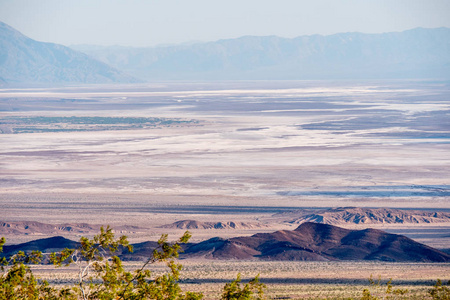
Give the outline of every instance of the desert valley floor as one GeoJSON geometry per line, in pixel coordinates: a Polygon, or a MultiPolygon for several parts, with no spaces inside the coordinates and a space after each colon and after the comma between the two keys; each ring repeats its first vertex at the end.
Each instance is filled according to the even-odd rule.
{"type": "MultiPolygon", "coordinates": [[[[170,224],[183,220],[236,224],[222,228],[190,228],[194,242],[217,236],[226,238],[285,229],[293,230],[300,224],[292,222],[295,212],[303,214],[334,207],[387,208],[413,211],[450,213],[450,184],[449,109],[450,86],[447,82],[393,81],[330,82],[326,81],[163,83],[131,85],[79,86],[55,88],[16,88],[0,89],[0,223],[0,234],[11,244],[57,235],[79,240],[81,235],[93,236],[100,224],[111,226],[134,242],[157,239],[162,232],[176,237],[187,228],[170,224]],[[45,224],[57,224],[62,230],[46,229],[45,224]]],[[[405,235],[430,246],[442,249],[450,249],[450,221],[436,221],[384,223],[370,221],[352,222],[336,219],[334,224],[351,229],[374,228],[405,235]]],[[[437,272],[426,275],[427,279],[450,274],[450,265],[444,264],[428,268],[437,272]]]]}

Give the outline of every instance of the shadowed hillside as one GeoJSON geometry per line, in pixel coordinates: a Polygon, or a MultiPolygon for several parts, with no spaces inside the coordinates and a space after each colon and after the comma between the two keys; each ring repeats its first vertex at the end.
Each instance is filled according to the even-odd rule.
{"type": "MultiPolygon", "coordinates": [[[[425,245],[416,242],[404,236],[387,233],[383,231],[374,229],[356,230],[350,230],[330,225],[307,222],[302,224],[296,229],[292,231],[286,230],[269,233],[259,233],[249,237],[239,237],[227,239],[217,237],[195,244],[184,245],[185,251],[182,255],[183,258],[267,260],[300,261],[327,261],[358,260],[402,262],[450,262],[450,255],[425,245]]],[[[4,246],[4,255],[8,256],[20,250],[26,251],[39,250],[45,253],[61,250],[65,248],[76,248],[80,243],[60,237],[54,237],[16,245],[4,246]]],[[[131,253],[121,247],[118,254],[124,260],[143,260],[151,256],[158,243],[151,241],[132,245],[135,250],[131,253]]]]}
{"type": "Polygon", "coordinates": [[[241,237],[226,239],[214,238],[192,246],[187,249],[185,255],[189,257],[193,256],[217,259],[231,258],[236,259],[289,260],[327,261],[332,260],[369,260],[396,261],[445,262],[450,261],[449,255],[400,235],[390,234],[383,231],[372,229],[358,230],[350,230],[330,225],[306,222],[293,231],[279,231],[272,233],[262,233],[247,237],[241,237]]]}
{"type": "Polygon", "coordinates": [[[16,245],[12,245],[4,246],[2,255],[3,254],[6,256],[10,255],[19,251],[29,252],[34,251],[40,251],[44,253],[59,251],[63,249],[67,248],[71,249],[76,248],[81,244],[66,238],[59,236],[50,238],[40,239],[16,245]]]}

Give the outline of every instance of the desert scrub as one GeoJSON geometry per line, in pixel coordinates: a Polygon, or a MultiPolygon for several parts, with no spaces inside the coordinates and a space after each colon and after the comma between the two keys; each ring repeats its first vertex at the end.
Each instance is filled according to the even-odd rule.
{"type": "Polygon", "coordinates": [[[66,249],[59,253],[52,253],[50,257],[52,263],[59,267],[66,265],[76,264],[79,268],[77,285],[72,289],[77,297],[84,300],[95,299],[202,299],[202,293],[183,292],[178,284],[179,274],[182,268],[181,264],[176,263],[182,243],[186,243],[191,238],[188,231],[174,243],[168,243],[168,235],[162,235],[158,242],[158,246],[153,252],[152,256],[139,268],[133,272],[128,271],[124,268],[121,260],[114,254],[120,246],[125,247],[132,253],[132,247],[125,236],[115,239],[112,229],[108,226],[105,230],[102,226],[99,234],[92,239],[81,237],[81,246],[77,249],[66,249]],[[164,262],[168,272],[156,276],[149,270],[147,266],[164,262]]]}
{"type": "Polygon", "coordinates": [[[428,291],[428,292],[432,298],[433,299],[446,300],[450,300],[450,279],[445,286],[439,278],[433,288],[428,291]]]}
{"type": "MultiPolygon", "coordinates": [[[[448,299],[448,285],[439,280],[433,288],[434,280],[430,281],[430,274],[440,274],[441,278],[447,278],[449,264],[423,264],[347,262],[330,263],[318,262],[244,261],[221,261],[183,260],[183,267],[175,261],[181,243],[188,240],[189,233],[174,243],[168,243],[166,234],[161,237],[159,245],[146,265],[141,262],[122,262],[114,257],[114,250],[118,247],[129,247],[128,241],[123,237],[115,239],[109,226],[91,240],[82,237],[82,245],[80,249],[72,249],[53,254],[53,261],[61,267],[70,265],[55,271],[44,265],[33,266],[25,263],[32,262],[32,256],[39,260],[39,253],[32,255],[21,254],[12,259],[2,258],[4,274],[1,280],[5,282],[5,274],[11,274],[9,281],[9,292],[0,291],[0,299],[107,299],[114,297],[121,299],[158,299],[171,296],[177,299],[210,299],[239,298],[241,294],[246,297],[261,298],[253,278],[252,274],[259,273],[263,279],[261,284],[268,285],[263,294],[269,299],[448,299]],[[389,281],[381,282],[380,275],[377,280],[370,276],[369,285],[362,269],[381,271],[383,278],[395,277],[395,282],[389,281]],[[158,291],[151,295],[138,294],[139,284],[136,270],[141,270],[139,273],[147,291],[158,291]],[[50,284],[37,278],[34,273],[43,274],[50,284]],[[14,291],[18,298],[11,298],[11,287],[14,291]],[[429,270],[424,278],[420,270],[429,270]],[[80,274],[84,276],[80,286],[80,274]],[[125,291],[131,291],[127,294],[119,294],[125,291]],[[14,269],[14,263],[20,267],[14,269]],[[401,294],[404,289],[407,293],[401,294]],[[236,278],[237,273],[241,274],[236,278]]],[[[2,238],[0,245],[5,244],[2,238]]]]}
{"type": "Polygon", "coordinates": [[[236,279],[229,283],[226,283],[223,289],[221,300],[226,300],[252,300],[250,299],[263,300],[264,298],[264,289],[267,287],[259,281],[259,276],[257,276],[244,285],[241,284],[241,276],[242,275],[238,274],[236,279]]]}
{"type": "MultiPolygon", "coordinates": [[[[45,281],[40,281],[35,277],[28,264],[31,263],[39,263],[42,258],[42,253],[38,251],[32,251],[31,255],[26,255],[24,252],[21,251],[9,257],[1,257],[0,260],[2,274],[0,277],[0,300],[39,299],[55,300],[58,299],[75,299],[69,288],[56,289],[52,287],[45,281]]],[[[3,247],[5,243],[5,238],[0,238],[0,254],[3,250],[3,247]]]]}
{"type": "MultiPolygon", "coordinates": [[[[39,263],[42,258],[42,253],[34,250],[30,255],[20,252],[8,258],[4,257],[0,258],[2,274],[0,278],[0,300],[33,299],[39,300],[74,299],[92,300],[149,299],[161,300],[165,299],[176,300],[199,300],[203,298],[203,292],[183,291],[179,284],[180,272],[183,267],[176,260],[181,250],[180,244],[189,242],[190,233],[186,231],[175,243],[169,243],[167,234],[163,234],[158,242],[158,246],[144,264],[134,271],[127,271],[119,257],[113,255],[121,246],[132,252],[132,247],[125,236],[116,239],[112,230],[109,226],[105,229],[101,226],[100,233],[91,239],[84,237],[80,239],[80,247],[76,249],[66,249],[57,253],[51,253],[50,261],[57,267],[76,265],[78,270],[76,282],[73,286],[60,288],[52,287],[45,281],[38,281],[27,263],[39,263]],[[165,272],[155,275],[148,267],[158,263],[164,263],[166,268],[165,272]]],[[[240,273],[237,278],[223,286],[221,300],[240,300],[263,299],[265,285],[259,282],[258,276],[251,280],[245,285],[241,284],[240,273]]],[[[0,252],[2,252],[5,240],[3,237],[0,241],[0,252]]],[[[54,281],[65,281],[65,278],[55,278],[54,281]]]]}
{"type": "MultiPolygon", "coordinates": [[[[177,283],[182,266],[175,261],[181,248],[180,244],[189,241],[190,235],[187,231],[176,243],[169,243],[166,235],[162,235],[158,242],[158,248],[154,249],[153,254],[141,267],[133,272],[126,271],[123,267],[121,260],[114,254],[120,246],[127,247],[130,252],[132,248],[125,236],[115,239],[112,229],[108,226],[105,230],[102,226],[100,233],[92,239],[81,237],[81,246],[77,249],[66,249],[58,253],[51,253],[50,258],[51,262],[58,267],[74,264],[78,267],[78,279],[76,285],[70,288],[63,288],[57,289],[52,287],[45,281],[38,281],[34,276],[27,262],[39,263],[43,255],[39,252],[34,252],[30,255],[25,255],[22,251],[8,258],[2,256],[1,261],[3,274],[0,279],[0,299],[10,300],[21,299],[126,299],[178,299],[195,300],[203,298],[201,293],[183,292],[177,283]],[[165,262],[168,272],[155,277],[146,266],[161,262],[165,262]]],[[[0,251],[2,251],[5,240],[3,237],[0,241],[0,251]]]]}

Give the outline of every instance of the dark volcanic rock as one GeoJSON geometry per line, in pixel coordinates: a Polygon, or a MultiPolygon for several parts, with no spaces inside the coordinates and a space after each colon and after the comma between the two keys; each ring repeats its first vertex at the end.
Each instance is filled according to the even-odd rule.
{"type": "MultiPolygon", "coordinates": [[[[262,233],[247,237],[240,237],[225,239],[217,237],[195,244],[184,245],[185,252],[181,254],[183,258],[230,259],[238,260],[243,259],[266,260],[315,261],[372,260],[398,262],[450,262],[450,255],[438,250],[414,241],[404,236],[394,234],[390,234],[380,230],[371,229],[359,230],[350,230],[331,225],[307,222],[302,224],[296,229],[292,231],[287,230],[270,233],[262,233]]],[[[45,252],[59,251],[68,248],[79,248],[79,243],[60,237],[54,237],[16,245],[5,246],[3,255],[7,256],[16,253],[20,250],[27,252],[38,250],[45,252]]],[[[134,249],[133,253],[129,253],[126,249],[120,248],[117,255],[125,260],[144,260],[150,258],[158,242],[144,242],[133,245],[134,249]]]]}
{"type": "Polygon", "coordinates": [[[408,261],[427,262],[450,262],[450,255],[414,241],[406,237],[372,229],[360,230],[350,230],[330,225],[307,222],[292,231],[279,231],[272,233],[257,234],[250,237],[239,237],[226,240],[214,238],[190,247],[186,250],[186,256],[202,256],[209,258],[229,259],[227,258],[242,259],[287,260],[311,260],[315,261],[326,260],[376,260],[404,262],[408,261]]]}
{"type": "Polygon", "coordinates": [[[228,240],[216,237],[197,244],[192,245],[186,249],[184,256],[191,257],[199,257],[219,259],[250,259],[255,256],[260,254],[260,252],[247,245],[243,244],[238,241],[228,240]]]}
{"type": "Polygon", "coordinates": [[[133,246],[133,252],[130,253],[126,248],[120,247],[119,252],[121,259],[126,260],[145,260],[151,257],[153,253],[153,250],[157,248],[158,247],[158,243],[154,241],[148,241],[146,242],[139,243],[131,245],[133,246]]]}
{"type": "Polygon", "coordinates": [[[61,236],[57,236],[55,237],[40,239],[20,244],[14,245],[8,245],[3,247],[3,253],[0,255],[8,256],[16,253],[19,251],[23,251],[26,253],[33,251],[40,251],[44,253],[54,252],[62,250],[66,248],[72,249],[79,247],[80,243],[65,238],[61,236]]]}

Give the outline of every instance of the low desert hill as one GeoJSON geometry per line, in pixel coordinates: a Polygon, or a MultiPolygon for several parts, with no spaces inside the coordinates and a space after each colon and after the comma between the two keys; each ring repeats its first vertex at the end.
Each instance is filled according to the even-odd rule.
{"type": "MultiPolygon", "coordinates": [[[[78,223],[53,224],[49,224],[33,221],[4,222],[3,222],[0,221],[0,235],[8,235],[12,234],[17,235],[55,235],[66,233],[76,233],[87,234],[98,233],[101,226],[96,224],[78,223]]],[[[124,225],[115,227],[113,231],[120,233],[127,233],[147,230],[144,228],[124,225]]]]}
{"type": "Polygon", "coordinates": [[[254,222],[235,222],[231,221],[223,222],[205,222],[193,220],[182,220],[173,223],[161,226],[161,228],[180,229],[250,229],[268,227],[265,225],[260,223],[254,222]]]}
{"type": "MultiPolygon", "coordinates": [[[[80,242],[74,241],[61,236],[55,236],[57,237],[44,238],[14,245],[7,245],[3,247],[3,251],[0,256],[8,257],[15,254],[20,251],[24,251],[26,253],[30,253],[33,251],[41,251],[43,254],[43,263],[49,263],[49,254],[53,252],[58,252],[66,249],[76,249],[80,247],[80,242]]],[[[154,249],[158,247],[158,243],[155,241],[148,241],[140,243],[132,244],[133,248],[133,253],[128,252],[126,248],[120,246],[117,253],[123,260],[130,260],[139,261],[148,259],[152,254],[154,249]]]]}
{"type": "Polygon", "coordinates": [[[356,230],[350,230],[326,224],[307,222],[302,224],[296,229],[292,231],[285,230],[272,233],[261,233],[248,237],[239,237],[228,239],[215,238],[193,245],[186,249],[185,255],[189,257],[198,257],[214,259],[247,259],[280,260],[332,261],[339,260],[374,260],[398,262],[406,261],[429,262],[450,262],[450,255],[425,245],[416,242],[404,236],[387,233],[383,231],[374,229],[356,230]]]}
{"type": "Polygon", "coordinates": [[[338,207],[311,212],[310,210],[301,210],[281,213],[276,215],[278,217],[289,223],[300,224],[306,222],[313,222],[333,225],[356,224],[380,224],[384,223],[393,224],[418,224],[441,223],[450,222],[450,213],[444,212],[425,211],[415,210],[406,210],[386,208],[368,208],[346,207],[338,207]]]}
{"type": "MultiPolygon", "coordinates": [[[[398,262],[450,262],[450,255],[438,250],[416,242],[404,236],[387,233],[383,231],[374,229],[356,230],[350,230],[326,224],[306,222],[293,231],[286,230],[269,233],[259,233],[249,237],[240,237],[225,239],[217,237],[195,244],[184,245],[184,252],[181,258],[224,259],[281,260],[291,261],[293,260],[316,261],[367,260],[372,260],[398,262]]],[[[60,237],[47,238],[16,245],[5,246],[3,254],[7,256],[21,250],[26,251],[39,250],[44,252],[57,251],[77,247],[79,243],[60,237]]],[[[133,244],[134,250],[131,254],[124,249],[120,249],[118,256],[125,260],[142,260],[151,256],[153,249],[158,245],[155,241],[133,244]]]]}
{"type": "Polygon", "coordinates": [[[46,253],[60,251],[66,248],[71,249],[76,248],[81,244],[72,240],[59,236],[54,237],[41,239],[40,239],[21,244],[4,246],[3,251],[5,255],[9,255],[15,253],[19,251],[23,251],[27,253],[33,251],[40,251],[46,253]]]}

